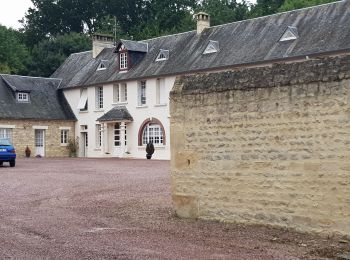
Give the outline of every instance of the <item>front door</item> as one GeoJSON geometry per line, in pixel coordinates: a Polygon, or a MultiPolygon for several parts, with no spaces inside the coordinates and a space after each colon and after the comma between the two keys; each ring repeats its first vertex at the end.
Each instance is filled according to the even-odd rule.
{"type": "Polygon", "coordinates": [[[116,123],[114,126],[114,150],[113,155],[116,157],[122,157],[123,154],[121,142],[121,125],[120,123],[116,123]]]}
{"type": "Polygon", "coordinates": [[[81,132],[82,139],[82,141],[81,146],[82,144],[81,155],[83,157],[87,157],[88,155],[88,133],[86,132],[82,133],[81,132]]]}
{"type": "Polygon", "coordinates": [[[41,130],[37,129],[35,131],[35,147],[36,151],[35,152],[35,156],[39,156],[44,157],[45,155],[45,130],[41,130]]]}

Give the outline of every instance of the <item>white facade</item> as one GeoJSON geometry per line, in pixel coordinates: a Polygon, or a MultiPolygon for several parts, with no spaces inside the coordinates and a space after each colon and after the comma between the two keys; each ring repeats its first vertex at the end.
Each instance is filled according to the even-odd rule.
{"type": "Polygon", "coordinates": [[[146,158],[145,143],[148,135],[152,130],[152,135],[161,135],[163,140],[154,139],[155,152],[152,158],[157,159],[170,159],[170,148],[169,95],[175,81],[175,77],[167,77],[165,78],[157,78],[144,80],[146,87],[145,95],[146,99],[141,101],[140,91],[141,85],[141,81],[133,81],[111,84],[93,86],[85,88],[77,88],[64,90],[64,94],[72,109],[77,119],[76,128],[76,134],[79,139],[79,157],[117,157],[146,158]],[[133,121],[118,121],[98,122],[97,120],[116,106],[125,106],[133,118],[133,121]],[[148,121],[153,122],[149,129],[145,132],[143,143],[142,138],[143,131],[142,127],[148,121]],[[85,104],[86,94],[87,96],[87,111],[80,111],[85,104]],[[164,129],[164,133],[159,134],[157,125],[164,129]],[[119,101],[118,103],[117,85],[124,89],[119,91],[119,101]],[[126,85],[127,95],[123,92],[126,85]],[[126,128],[126,135],[123,133],[126,128]],[[123,141],[126,136],[126,143],[123,141]],[[102,96],[100,87],[102,87],[102,96]]]}

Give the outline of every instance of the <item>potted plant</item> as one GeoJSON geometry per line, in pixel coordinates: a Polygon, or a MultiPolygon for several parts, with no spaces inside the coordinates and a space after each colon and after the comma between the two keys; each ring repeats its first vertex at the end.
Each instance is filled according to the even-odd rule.
{"type": "Polygon", "coordinates": [[[71,137],[68,141],[67,149],[69,150],[69,156],[72,157],[77,157],[77,153],[79,148],[79,141],[78,136],[76,139],[72,138],[71,137]]]}
{"type": "Polygon", "coordinates": [[[25,155],[28,159],[30,157],[31,153],[31,151],[29,147],[27,145],[25,151],[25,155]]]}
{"type": "Polygon", "coordinates": [[[149,142],[146,147],[146,154],[147,152],[146,157],[147,159],[151,159],[155,149],[154,150],[154,146],[152,142],[149,142]]]}

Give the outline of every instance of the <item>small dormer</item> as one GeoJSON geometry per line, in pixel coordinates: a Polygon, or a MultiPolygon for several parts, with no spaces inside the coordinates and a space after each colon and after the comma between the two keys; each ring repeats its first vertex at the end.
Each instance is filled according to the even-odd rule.
{"type": "Polygon", "coordinates": [[[16,99],[18,103],[29,103],[30,101],[30,97],[28,92],[16,92],[16,99]]]}
{"type": "Polygon", "coordinates": [[[281,37],[279,41],[282,42],[294,40],[298,39],[299,37],[298,29],[297,28],[292,26],[288,26],[281,37]]]}
{"type": "Polygon", "coordinates": [[[160,50],[156,58],[156,62],[163,61],[165,61],[169,59],[170,54],[169,50],[160,49],[160,50]]]}
{"type": "Polygon", "coordinates": [[[208,44],[207,45],[206,49],[204,50],[203,54],[210,54],[219,52],[219,42],[217,41],[210,40],[208,44]]]}
{"type": "Polygon", "coordinates": [[[118,58],[117,56],[119,66],[118,67],[120,72],[126,72],[131,69],[131,67],[137,64],[144,56],[148,51],[148,44],[143,42],[139,42],[127,40],[120,40],[119,44],[117,44],[116,49],[116,53],[118,54],[118,58]]]}
{"type": "Polygon", "coordinates": [[[97,71],[107,70],[105,69],[107,69],[107,65],[108,61],[106,60],[101,60],[101,61],[97,69],[97,71]]]}

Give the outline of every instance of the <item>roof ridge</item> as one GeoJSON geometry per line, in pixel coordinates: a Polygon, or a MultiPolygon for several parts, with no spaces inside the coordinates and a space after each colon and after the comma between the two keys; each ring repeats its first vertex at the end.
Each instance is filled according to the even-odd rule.
{"type": "Polygon", "coordinates": [[[156,37],[143,40],[138,41],[140,42],[143,42],[157,39],[167,37],[175,36],[188,33],[195,32],[196,32],[196,30],[192,30],[190,31],[182,32],[180,33],[172,34],[161,36],[156,37]]]}
{"type": "Polygon", "coordinates": [[[9,76],[14,77],[29,78],[38,79],[53,80],[61,80],[60,78],[56,78],[44,77],[28,76],[19,75],[11,74],[1,73],[0,76],[9,76]]]}
{"type": "Polygon", "coordinates": [[[295,12],[301,12],[310,9],[314,9],[330,5],[342,3],[346,1],[347,0],[338,0],[335,2],[327,3],[314,6],[307,7],[291,10],[268,15],[257,17],[234,22],[218,25],[209,27],[208,29],[220,27],[233,24],[240,23],[248,21],[258,20],[259,19],[271,17],[284,14],[295,12]]]}
{"type": "Polygon", "coordinates": [[[69,54],[71,55],[75,55],[85,53],[92,52],[92,50],[88,50],[90,51],[85,51],[73,53],[69,54]]]}

